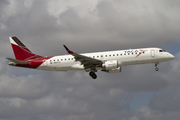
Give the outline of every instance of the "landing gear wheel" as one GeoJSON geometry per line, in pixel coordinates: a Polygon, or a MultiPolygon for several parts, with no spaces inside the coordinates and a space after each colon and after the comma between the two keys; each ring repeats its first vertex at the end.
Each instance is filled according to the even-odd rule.
{"type": "Polygon", "coordinates": [[[93,73],[92,71],[88,73],[90,74],[88,75],[93,76],[94,72],[93,73]]]}
{"type": "Polygon", "coordinates": [[[93,72],[92,71],[88,74],[94,79],[98,78],[97,77],[97,75],[93,72]]]}
{"type": "Polygon", "coordinates": [[[155,63],[155,67],[156,67],[155,70],[158,71],[159,71],[159,68],[157,66],[159,63],[155,63]]]}
{"type": "Polygon", "coordinates": [[[97,75],[95,74],[91,77],[94,79],[98,78],[97,77],[97,75]]]}
{"type": "Polygon", "coordinates": [[[155,68],[156,71],[159,71],[159,68],[155,68]]]}

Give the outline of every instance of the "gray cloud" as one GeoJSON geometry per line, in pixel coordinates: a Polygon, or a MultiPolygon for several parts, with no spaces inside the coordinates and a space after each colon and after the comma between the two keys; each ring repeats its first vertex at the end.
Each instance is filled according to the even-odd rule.
{"type": "Polygon", "coordinates": [[[70,71],[66,73],[62,72],[50,72],[24,69],[20,68],[15,68],[7,65],[8,61],[4,57],[13,57],[13,53],[8,38],[10,36],[17,36],[31,51],[45,56],[54,55],[67,54],[62,45],[65,44],[78,53],[108,50],[123,49],[141,47],[150,47],[152,46],[161,47],[167,44],[179,42],[179,33],[180,29],[179,24],[179,1],[157,1],[153,0],[149,1],[115,0],[111,1],[105,0],[86,1],[81,0],[77,1],[60,1],[30,0],[24,1],[19,0],[9,1],[11,0],[0,1],[0,37],[1,35],[0,45],[1,49],[0,54],[0,119],[7,119],[12,120],[21,119],[31,120],[29,119],[70,120],[96,120],[94,119],[113,120],[145,120],[156,119],[160,120],[179,119],[179,97],[178,93],[179,87],[180,53],[176,55],[176,59],[170,62],[159,64],[160,72],[154,72],[154,65],[127,66],[122,68],[122,73],[116,74],[110,74],[98,72],[98,80],[92,80],[86,72],[78,71],[70,71]],[[141,106],[134,110],[131,110],[131,106],[134,100],[140,96],[137,95],[141,92],[151,92],[155,93],[150,98],[148,104],[141,106]]]}

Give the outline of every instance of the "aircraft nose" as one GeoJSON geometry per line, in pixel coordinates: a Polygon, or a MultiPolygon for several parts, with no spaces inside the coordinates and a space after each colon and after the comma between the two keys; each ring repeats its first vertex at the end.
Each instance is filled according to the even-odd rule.
{"type": "Polygon", "coordinates": [[[169,56],[170,59],[175,59],[175,56],[171,54],[169,56]]]}

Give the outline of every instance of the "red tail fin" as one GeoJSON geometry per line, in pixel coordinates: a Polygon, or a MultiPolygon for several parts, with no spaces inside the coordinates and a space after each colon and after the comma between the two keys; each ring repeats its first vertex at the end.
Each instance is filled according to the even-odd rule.
{"type": "Polygon", "coordinates": [[[36,58],[43,57],[32,53],[17,37],[9,37],[11,43],[14,53],[15,56],[17,60],[24,60],[36,58]]]}

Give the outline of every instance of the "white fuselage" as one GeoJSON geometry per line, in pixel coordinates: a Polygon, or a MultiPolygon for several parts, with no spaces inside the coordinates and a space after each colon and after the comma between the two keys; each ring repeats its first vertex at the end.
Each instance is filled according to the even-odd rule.
{"type": "MultiPolygon", "coordinates": [[[[130,65],[145,64],[153,63],[158,64],[158,63],[168,61],[174,59],[174,56],[171,54],[159,48],[142,48],[138,49],[134,49],[122,50],[112,51],[100,52],[88,53],[80,54],[86,56],[103,61],[116,60],[118,61],[118,67],[130,65]]],[[[74,56],[70,55],[64,55],[60,56],[55,56],[45,61],[36,69],[43,70],[59,71],[78,70],[84,70],[84,66],[78,61],[75,61],[74,56]]],[[[102,70],[102,67],[98,67],[95,69],[99,70],[102,70]]]]}
{"type": "Polygon", "coordinates": [[[79,54],[70,50],[66,45],[63,45],[65,49],[69,55],[55,56],[45,57],[32,53],[18,38],[14,36],[15,37],[9,37],[16,59],[12,58],[6,58],[12,62],[8,64],[12,66],[21,67],[35,69],[41,70],[56,71],[80,70],[83,70],[90,73],[88,74],[94,79],[98,78],[96,77],[98,76],[94,73],[100,70],[109,73],[117,73],[121,72],[123,66],[141,64],[145,64],[154,63],[156,68],[154,69],[157,71],[160,69],[156,66],[161,62],[169,61],[175,58],[173,55],[159,48],[145,48],[133,49],[123,50],[111,51],[99,52],[87,53],[79,54]]]}

